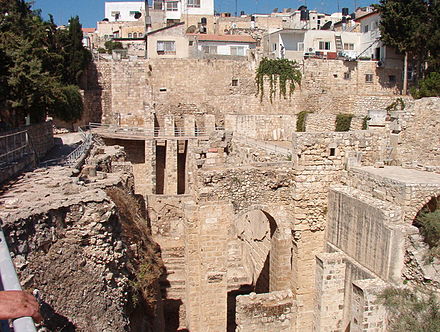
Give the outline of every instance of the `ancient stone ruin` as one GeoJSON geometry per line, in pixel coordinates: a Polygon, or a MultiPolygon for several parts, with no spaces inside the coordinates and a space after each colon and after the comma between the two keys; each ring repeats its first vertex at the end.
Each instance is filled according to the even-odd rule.
{"type": "Polygon", "coordinates": [[[0,198],[2,205],[0,213],[23,284],[27,287],[40,289],[44,300],[62,320],[82,331],[157,331],[226,332],[363,331],[388,331],[386,308],[376,303],[376,294],[389,285],[428,284],[438,293],[440,281],[438,260],[425,264],[423,254],[427,248],[413,223],[416,216],[431,201],[440,197],[440,98],[426,98],[419,100],[403,97],[405,108],[390,111],[385,108],[397,99],[395,88],[383,86],[380,81],[381,72],[370,62],[354,63],[310,59],[303,64],[303,82],[291,97],[278,97],[271,103],[267,96],[260,102],[254,82],[255,63],[224,60],[170,60],[101,61],[96,63],[84,95],[88,110],[82,122],[98,122],[90,126],[96,142],[80,173],[61,167],[41,169],[26,174],[10,186],[0,198]],[[338,114],[352,114],[350,131],[334,131],[338,114]],[[138,197],[127,209],[110,190],[123,190],[127,197],[138,197]],[[136,298],[141,278],[151,278],[140,298],[136,298]],[[298,118],[304,119],[305,132],[295,131],[298,118]],[[364,82],[365,73],[377,73],[375,82],[364,82]],[[129,213],[135,205],[141,219],[129,213]],[[343,79],[346,71],[351,72],[352,82],[343,79]]]}

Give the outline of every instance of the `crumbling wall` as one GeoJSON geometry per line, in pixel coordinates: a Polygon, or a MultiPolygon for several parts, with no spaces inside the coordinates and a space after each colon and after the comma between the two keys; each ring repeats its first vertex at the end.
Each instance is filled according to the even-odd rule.
{"type": "Polygon", "coordinates": [[[27,289],[38,289],[44,304],[42,308],[46,326],[52,330],[65,329],[75,329],[79,331],[160,331],[162,322],[158,314],[160,298],[157,280],[161,272],[161,265],[156,246],[148,237],[138,238],[142,233],[133,219],[138,213],[130,203],[132,179],[128,173],[105,173],[98,171],[96,175],[82,173],[81,178],[72,176],[72,169],[56,167],[48,169],[39,169],[23,176],[0,198],[3,208],[0,214],[4,230],[22,285],[27,289]],[[116,204],[104,190],[117,187],[125,201],[116,204]]]}
{"type": "Polygon", "coordinates": [[[198,194],[201,200],[227,200],[233,203],[235,211],[239,211],[256,204],[270,204],[289,205],[293,204],[292,194],[295,187],[295,183],[293,177],[293,170],[288,166],[292,163],[281,164],[277,169],[262,167],[245,167],[224,169],[208,170],[198,173],[198,194]]]}
{"type": "Polygon", "coordinates": [[[286,332],[291,331],[296,322],[296,304],[292,293],[289,289],[285,291],[280,291],[263,294],[258,294],[252,293],[248,295],[237,296],[236,317],[237,327],[236,331],[243,332],[251,332],[255,331],[268,332],[286,332]]]}

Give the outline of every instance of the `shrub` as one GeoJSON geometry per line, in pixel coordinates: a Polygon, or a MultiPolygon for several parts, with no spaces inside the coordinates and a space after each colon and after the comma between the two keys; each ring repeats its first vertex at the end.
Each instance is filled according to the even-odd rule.
{"type": "Polygon", "coordinates": [[[423,97],[436,97],[440,96],[440,73],[436,72],[431,72],[426,78],[420,81],[419,86],[418,88],[415,87],[411,88],[411,94],[415,99],[419,99],[423,97]]]}
{"type": "Polygon", "coordinates": [[[296,131],[299,132],[305,132],[306,130],[306,122],[307,114],[312,113],[308,111],[303,111],[298,114],[296,124],[296,131]]]}
{"type": "Polygon", "coordinates": [[[336,118],[335,125],[335,131],[338,132],[342,132],[349,131],[350,129],[351,123],[353,116],[352,114],[338,114],[336,118]]]}
{"type": "Polygon", "coordinates": [[[362,130],[367,130],[368,128],[368,122],[371,118],[367,116],[366,115],[363,119],[362,126],[362,130]]]}
{"type": "Polygon", "coordinates": [[[389,287],[380,292],[377,297],[377,302],[384,305],[389,315],[389,330],[396,332],[404,332],[408,331],[419,332],[433,332],[440,331],[440,304],[434,292],[422,289],[415,290],[406,288],[404,289],[389,287]]]}
{"type": "Polygon", "coordinates": [[[107,41],[106,41],[104,45],[108,53],[111,54],[113,50],[118,49],[123,49],[123,46],[121,42],[107,41]]]}

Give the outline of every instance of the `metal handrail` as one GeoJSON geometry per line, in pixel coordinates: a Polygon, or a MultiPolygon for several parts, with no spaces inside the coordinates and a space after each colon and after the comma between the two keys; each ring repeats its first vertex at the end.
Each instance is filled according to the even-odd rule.
{"type": "MultiPolygon", "coordinates": [[[[189,137],[208,136],[210,134],[206,128],[198,128],[190,129],[182,127],[166,128],[157,128],[159,127],[151,128],[136,127],[117,125],[109,124],[93,123],[89,123],[90,129],[99,132],[99,130],[104,130],[108,132],[114,133],[134,135],[140,135],[150,137],[189,137]]],[[[214,130],[218,131],[220,130],[224,130],[224,127],[215,127],[214,130]]]]}
{"type": "MultiPolygon", "coordinates": [[[[3,290],[22,290],[15,268],[13,264],[3,231],[4,230],[0,229],[0,273],[1,283],[3,287],[3,290]]],[[[31,317],[24,317],[13,320],[13,326],[15,332],[36,332],[35,325],[31,317]]]]}

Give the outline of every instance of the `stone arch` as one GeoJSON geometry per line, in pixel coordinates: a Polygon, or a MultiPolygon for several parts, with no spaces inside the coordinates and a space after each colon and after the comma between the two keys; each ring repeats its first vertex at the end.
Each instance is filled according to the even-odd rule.
{"type": "Polygon", "coordinates": [[[407,220],[409,220],[413,225],[417,217],[425,208],[431,209],[433,206],[433,204],[440,204],[440,192],[437,192],[430,195],[424,197],[420,199],[420,203],[415,206],[411,211],[411,214],[409,215],[407,220]]]}
{"type": "Polygon", "coordinates": [[[271,291],[289,289],[289,277],[291,261],[291,241],[290,236],[285,236],[292,233],[285,227],[285,223],[282,217],[275,208],[266,205],[258,204],[249,207],[241,211],[237,216],[235,222],[237,237],[241,242],[242,246],[243,262],[246,269],[249,273],[254,286],[257,293],[265,293],[271,291]]]}

